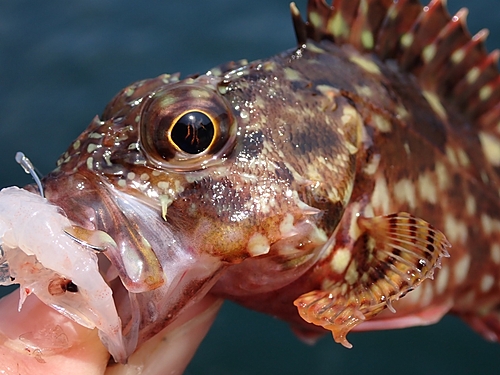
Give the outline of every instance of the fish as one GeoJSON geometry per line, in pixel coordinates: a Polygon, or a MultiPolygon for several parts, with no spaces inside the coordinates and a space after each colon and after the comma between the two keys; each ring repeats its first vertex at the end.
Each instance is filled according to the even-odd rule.
{"type": "MultiPolygon", "coordinates": [[[[455,244],[452,248],[452,249],[449,250],[452,256],[449,261],[451,262],[453,258],[453,252],[452,254],[453,247],[457,247],[456,246],[455,244]]],[[[165,215],[168,219],[168,210],[169,212],[168,208],[167,211],[165,215]]],[[[437,275],[441,274],[439,272],[438,270],[437,275]]],[[[327,94],[331,94],[331,92],[327,92],[327,94]]],[[[417,289],[414,293],[418,291],[420,289],[417,289]]],[[[403,216],[401,217],[406,217],[407,219],[407,216],[403,216]]],[[[447,259],[442,262],[447,261],[448,261],[447,259]]],[[[412,295],[410,294],[408,297],[409,297],[412,295]]],[[[76,149],[74,146],[73,149],[76,149]]],[[[407,203],[410,204],[410,203],[411,202],[407,203]]],[[[401,300],[404,301],[404,300],[405,299],[401,300]]],[[[408,185],[407,182],[406,184],[408,185]]],[[[326,89],[328,89],[327,87],[326,89]]],[[[407,298],[406,296],[405,298],[407,298]]],[[[168,223],[168,220],[167,221],[168,223]]],[[[445,232],[446,234],[446,231],[445,232]]],[[[453,244],[453,241],[452,242],[453,244]]]]}

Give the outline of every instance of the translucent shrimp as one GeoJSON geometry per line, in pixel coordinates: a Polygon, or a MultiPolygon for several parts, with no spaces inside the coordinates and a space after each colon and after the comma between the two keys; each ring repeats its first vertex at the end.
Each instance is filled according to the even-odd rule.
{"type": "Polygon", "coordinates": [[[113,356],[118,360],[126,358],[126,350],[122,335],[121,322],[116,309],[111,290],[99,272],[97,255],[84,244],[77,242],[64,232],[72,227],[72,223],[61,213],[59,208],[51,204],[41,196],[16,187],[11,187],[0,190],[0,285],[20,284],[20,295],[19,310],[29,294],[35,294],[41,301],[82,325],[91,329],[97,327],[101,339],[113,356]]]}

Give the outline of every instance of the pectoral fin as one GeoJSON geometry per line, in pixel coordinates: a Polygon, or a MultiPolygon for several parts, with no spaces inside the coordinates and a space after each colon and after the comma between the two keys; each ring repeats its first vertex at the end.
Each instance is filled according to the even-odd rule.
{"type": "Polygon", "coordinates": [[[323,290],[316,290],[300,296],[294,303],[301,317],[308,322],[321,326],[331,331],[335,341],[349,348],[353,346],[346,339],[346,334],[361,322],[371,319],[386,308],[395,311],[391,304],[416,287],[427,278],[432,278],[435,267],[440,267],[441,258],[449,256],[447,249],[450,245],[442,233],[423,220],[414,217],[407,213],[398,213],[389,215],[371,218],[359,217],[356,222],[361,232],[351,248],[351,257],[342,278],[328,286],[323,290]]]}

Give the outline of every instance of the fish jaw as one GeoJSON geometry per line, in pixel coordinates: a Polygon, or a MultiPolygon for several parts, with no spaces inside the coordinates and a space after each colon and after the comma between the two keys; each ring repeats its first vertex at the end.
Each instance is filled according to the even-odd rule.
{"type": "MultiPolygon", "coordinates": [[[[73,189],[85,179],[84,175],[78,173],[70,176],[53,178],[49,176],[44,179],[44,186],[47,198],[52,204],[57,205],[71,220],[71,225],[88,232],[105,233],[113,241],[92,243],[82,240],[84,249],[91,257],[96,257],[92,248],[106,247],[97,256],[99,260],[99,271],[112,293],[110,308],[116,309],[121,324],[113,334],[99,330],[100,338],[117,362],[124,362],[138,347],[176,319],[180,313],[203,298],[215,282],[225,266],[220,259],[209,254],[198,252],[176,236],[169,223],[165,222],[157,208],[150,207],[142,201],[120,191],[102,181],[97,182],[99,189],[92,189],[90,180],[85,181],[86,190],[73,189]],[[121,341],[122,349],[119,353],[114,348],[114,341],[121,341]],[[68,197],[65,191],[71,191],[75,193],[68,197]]],[[[70,241],[75,241],[71,237],[66,235],[70,241]]]]}

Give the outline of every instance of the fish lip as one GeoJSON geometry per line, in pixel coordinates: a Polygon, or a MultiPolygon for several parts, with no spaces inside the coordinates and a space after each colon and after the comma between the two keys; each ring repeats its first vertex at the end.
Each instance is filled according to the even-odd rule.
{"type": "MultiPolygon", "coordinates": [[[[44,178],[44,186],[48,200],[69,218],[72,224],[91,230],[98,230],[107,233],[119,247],[123,244],[130,244],[129,249],[136,255],[134,244],[140,243],[143,237],[150,245],[150,250],[154,256],[153,263],[158,263],[158,267],[150,269],[152,273],[145,269],[145,279],[149,276],[160,278],[163,282],[153,285],[146,285],[140,280],[134,285],[139,287],[133,290],[130,283],[124,282],[127,278],[127,268],[125,256],[116,249],[107,248],[105,252],[97,254],[89,248],[84,248],[87,252],[100,258],[106,257],[121,277],[104,277],[113,294],[112,303],[121,322],[119,327],[114,333],[100,331],[99,336],[117,362],[124,362],[136,349],[155,334],[173,322],[186,309],[209,292],[226,266],[221,260],[210,254],[201,254],[190,244],[189,238],[180,238],[175,226],[162,218],[160,210],[151,199],[138,197],[114,187],[104,176],[95,175],[87,171],[79,171],[75,174],[67,175],[58,173],[44,178]],[[87,189],[81,190],[74,189],[82,180],[87,189]],[[117,342],[121,342],[121,348],[117,350],[117,342]]],[[[74,241],[61,230],[67,240],[74,241]]],[[[101,268],[101,277],[107,270],[101,268]]],[[[105,267],[103,262],[100,266],[105,267]]]]}

